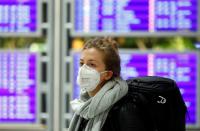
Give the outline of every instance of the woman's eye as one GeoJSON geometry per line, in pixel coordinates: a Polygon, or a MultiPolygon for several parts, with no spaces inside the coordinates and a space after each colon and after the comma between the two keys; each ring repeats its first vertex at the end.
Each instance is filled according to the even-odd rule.
{"type": "Polygon", "coordinates": [[[89,64],[88,65],[88,66],[93,67],[97,66],[96,65],[92,63],[91,63],[89,64]]]}
{"type": "Polygon", "coordinates": [[[84,63],[79,63],[80,68],[83,64],[84,63]]]}

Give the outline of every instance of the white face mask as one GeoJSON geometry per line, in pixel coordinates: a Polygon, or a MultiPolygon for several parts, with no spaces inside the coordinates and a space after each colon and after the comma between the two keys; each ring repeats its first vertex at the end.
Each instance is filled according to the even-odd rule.
{"type": "Polygon", "coordinates": [[[83,89],[87,91],[87,92],[92,91],[96,88],[100,81],[100,75],[105,72],[107,71],[105,71],[100,73],[94,69],[90,67],[85,64],[79,68],[78,76],[77,78],[77,82],[81,89],[83,89]]]}

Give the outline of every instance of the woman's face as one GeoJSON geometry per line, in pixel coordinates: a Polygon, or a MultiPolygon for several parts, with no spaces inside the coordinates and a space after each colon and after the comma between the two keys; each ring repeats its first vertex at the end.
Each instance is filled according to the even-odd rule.
{"type": "MultiPolygon", "coordinates": [[[[80,66],[84,65],[85,64],[90,67],[94,69],[99,72],[102,72],[106,70],[106,66],[103,60],[104,58],[102,57],[104,57],[102,53],[103,52],[101,52],[94,48],[88,48],[90,49],[86,49],[82,51],[80,59],[80,66]]],[[[113,71],[108,71],[106,72],[102,74],[101,74],[100,78],[100,82],[98,86],[91,92],[88,92],[90,96],[94,96],[101,88],[105,83],[105,82],[111,78],[113,73],[111,72],[113,71]]]]}
{"type": "Polygon", "coordinates": [[[94,48],[88,48],[90,49],[86,49],[82,51],[80,61],[80,65],[81,67],[84,63],[85,64],[90,67],[98,71],[99,72],[105,71],[105,67],[106,67],[103,60],[103,54],[101,52],[94,48]]]}

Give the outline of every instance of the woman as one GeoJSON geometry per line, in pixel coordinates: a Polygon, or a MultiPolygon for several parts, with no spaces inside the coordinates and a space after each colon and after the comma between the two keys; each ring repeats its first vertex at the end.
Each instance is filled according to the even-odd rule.
{"type": "Polygon", "coordinates": [[[117,44],[114,40],[107,38],[96,38],[94,39],[88,40],[85,44],[81,53],[79,73],[78,72],[77,82],[81,89],[80,99],[71,102],[72,108],[75,112],[74,116],[70,124],[69,131],[142,131],[140,121],[137,117],[137,112],[131,102],[121,102],[123,97],[128,93],[128,87],[126,82],[120,78],[120,58],[118,52],[117,44]]]}

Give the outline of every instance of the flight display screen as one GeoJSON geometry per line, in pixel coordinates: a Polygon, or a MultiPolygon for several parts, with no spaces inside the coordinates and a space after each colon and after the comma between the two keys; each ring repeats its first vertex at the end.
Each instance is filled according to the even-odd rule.
{"type": "Polygon", "coordinates": [[[159,34],[162,33],[166,33],[179,32],[180,34],[186,32],[194,33],[198,32],[199,13],[198,12],[198,0],[74,0],[73,21],[74,29],[74,35],[80,34],[84,35],[85,34],[100,34],[104,35],[106,33],[112,34],[135,33],[145,32],[148,33],[155,33],[159,34]]]}
{"type": "Polygon", "coordinates": [[[7,123],[5,124],[11,123],[11,124],[36,123],[37,121],[37,69],[37,60],[38,58],[36,53],[14,52],[0,52],[0,123],[3,124],[7,123]]]}
{"type": "Polygon", "coordinates": [[[0,34],[3,35],[24,35],[37,34],[39,31],[39,18],[39,7],[38,0],[0,0],[0,34]]]}

